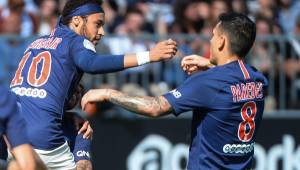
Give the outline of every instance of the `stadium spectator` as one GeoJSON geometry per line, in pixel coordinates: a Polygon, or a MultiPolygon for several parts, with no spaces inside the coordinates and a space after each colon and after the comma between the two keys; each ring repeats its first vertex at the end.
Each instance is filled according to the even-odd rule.
{"type": "Polygon", "coordinates": [[[4,30],[0,31],[2,33],[7,33],[5,32],[21,34],[20,35],[20,36],[25,37],[31,36],[37,32],[37,23],[36,16],[32,13],[28,12],[24,10],[25,4],[26,3],[22,0],[8,0],[8,4],[5,8],[0,11],[0,17],[1,23],[5,24],[0,26],[0,30],[3,26],[4,30]],[[7,23],[7,19],[8,20],[15,23],[15,28],[13,24],[14,23],[8,23],[11,25],[7,28],[5,28],[7,23]]]}
{"type": "Polygon", "coordinates": [[[274,22],[278,22],[278,14],[279,10],[276,4],[275,0],[258,0],[258,4],[259,8],[257,12],[253,15],[258,16],[260,16],[266,18],[270,20],[273,20],[274,22]]]}
{"type": "Polygon", "coordinates": [[[40,2],[39,11],[39,22],[38,35],[43,36],[43,35],[47,35],[51,33],[51,30],[53,30],[57,22],[58,14],[58,5],[56,0],[43,0],[40,2]]]}
{"type": "MultiPolygon", "coordinates": [[[[272,66],[273,61],[276,61],[276,55],[270,55],[270,49],[268,48],[273,48],[267,41],[261,40],[259,41],[257,41],[253,48],[251,55],[250,63],[263,73],[264,75],[268,76],[269,70],[274,67],[272,66]]],[[[267,36],[273,33],[272,21],[266,18],[260,17],[261,18],[256,18],[256,26],[257,36],[267,36]]]]}
{"type": "Polygon", "coordinates": [[[279,15],[279,22],[285,34],[289,34],[293,33],[293,31],[296,25],[296,20],[300,13],[300,1],[295,0],[279,0],[279,4],[278,4],[280,8],[279,15]]]}
{"type": "Polygon", "coordinates": [[[174,5],[174,14],[175,20],[172,27],[171,28],[170,32],[173,33],[182,33],[195,34],[200,33],[201,29],[202,29],[204,24],[204,20],[202,19],[198,10],[198,1],[185,1],[177,0],[174,5]]]}
{"type": "Polygon", "coordinates": [[[107,0],[109,1],[104,1],[103,6],[104,11],[106,12],[105,19],[106,21],[105,25],[107,33],[113,33],[116,27],[120,24],[121,24],[124,18],[120,15],[119,8],[119,7],[116,1],[112,0],[107,0]]]}
{"type": "Polygon", "coordinates": [[[221,0],[212,0],[211,3],[211,23],[212,25],[216,25],[217,21],[218,23],[218,18],[220,14],[225,13],[231,11],[231,4],[229,2],[231,1],[221,0]]]}
{"type": "Polygon", "coordinates": [[[231,7],[232,5],[232,11],[237,13],[241,13],[247,15],[248,15],[249,12],[247,4],[247,1],[243,0],[232,0],[231,7]]]}

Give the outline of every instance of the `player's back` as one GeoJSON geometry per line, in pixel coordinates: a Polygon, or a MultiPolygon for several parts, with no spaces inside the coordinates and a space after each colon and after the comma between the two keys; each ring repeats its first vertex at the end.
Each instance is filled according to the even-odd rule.
{"type": "Polygon", "coordinates": [[[29,45],[22,59],[11,83],[11,88],[19,97],[22,106],[24,118],[27,123],[29,128],[28,135],[33,146],[38,149],[44,149],[46,150],[55,148],[65,143],[61,126],[62,116],[64,109],[65,101],[68,100],[73,88],[72,86],[76,85],[82,76],[82,72],[75,67],[71,58],[70,50],[72,42],[76,36],[77,37],[76,33],[69,30],[64,27],[58,27],[48,36],[41,37],[29,45]]]}
{"type": "Polygon", "coordinates": [[[192,140],[188,168],[189,169],[250,169],[252,162],[254,150],[255,138],[262,118],[264,107],[264,95],[267,85],[267,81],[265,77],[253,68],[245,64],[241,61],[236,61],[225,65],[219,66],[195,76],[198,76],[200,81],[205,81],[203,86],[202,93],[211,93],[202,95],[211,96],[206,98],[206,106],[194,110],[192,126],[192,140]]]}

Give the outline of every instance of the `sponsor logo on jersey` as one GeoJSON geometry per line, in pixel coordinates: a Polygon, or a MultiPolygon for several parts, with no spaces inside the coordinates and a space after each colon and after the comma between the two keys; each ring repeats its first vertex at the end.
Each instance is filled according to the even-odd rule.
{"type": "Polygon", "coordinates": [[[242,154],[246,154],[253,151],[254,149],[254,147],[255,143],[250,143],[252,144],[225,144],[223,147],[223,152],[225,153],[236,154],[240,153],[242,154]]]}
{"type": "Polygon", "coordinates": [[[176,98],[179,98],[183,95],[177,90],[175,89],[169,92],[173,94],[172,95],[176,98]]]}
{"type": "Polygon", "coordinates": [[[83,44],[83,45],[86,49],[93,50],[91,51],[96,52],[95,47],[93,43],[86,39],[84,39],[83,44]]]}
{"type": "Polygon", "coordinates": [[[43,89],[31,88],[20,87],[16,87],[11,89],[14,93],[20,96],[24,96],[36,98],[40,98],[42,99],[46,97],[47,95],[47,91],[43,89]]]}
{"type": "Polygon", "coordinates": [[[76,154],[78,157],[82,157],[87,156],[89,159],[90,157],[90,156],[89,152],[82,150],[78,151],[77,150],[76,154]]]}

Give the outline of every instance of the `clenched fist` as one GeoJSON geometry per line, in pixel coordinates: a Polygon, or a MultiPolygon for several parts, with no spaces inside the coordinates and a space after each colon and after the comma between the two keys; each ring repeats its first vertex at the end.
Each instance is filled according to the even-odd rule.
{"type": "Polygon", "coordinates": [[[214,67],[214,65],[210,63],[209,59],[205,58],[201,56],[195,55],[189,55],[191,56],[187,56],[182,59],[181,64],[182,69],[188,74],[190,75],[191,74],[198,71],[203,71],[208,69],[214,67]]]}
{"type": "Polygon", "coordinates": [[[157,43],[154,48],[151,49],[149,54],[150,56],[150,61],[153,62],[159,61],[167,59],[170,59],[176,55],[177,51],[177,43],[171,39],[167,40],[157,43]]]}

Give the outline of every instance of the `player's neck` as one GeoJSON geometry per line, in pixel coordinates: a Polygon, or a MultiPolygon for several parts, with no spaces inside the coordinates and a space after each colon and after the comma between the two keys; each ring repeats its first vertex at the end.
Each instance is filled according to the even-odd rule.
{"type": "Polygon", "coordinates": [[[80,35],[80,29],[72,24],[71,22],[68,26],[69,28],[77,34],[80,35]]]}
{"type": "Polygon", "coordinates": [[[218,64],[219,66],[227,64],[232,62],[235,61],[239,60],[239,57],[236,55],[223,55],[223,57],[220,57],[218,61],[218,64]],[[227,57],[224,57],[225,56],[227,57]]]}

